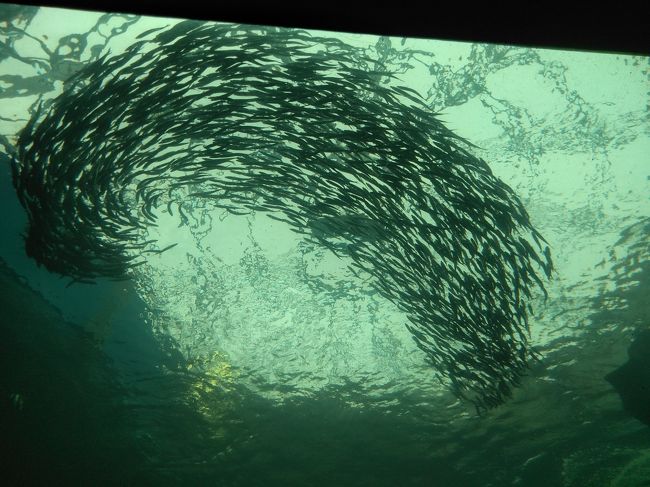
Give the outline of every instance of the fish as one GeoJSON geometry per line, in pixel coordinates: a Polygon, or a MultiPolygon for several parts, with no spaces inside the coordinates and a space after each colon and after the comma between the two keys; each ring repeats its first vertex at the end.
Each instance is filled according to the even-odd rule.
{"type": "Polygon", "coordinates": [[[146,31],[123,53],[107,53],[78,71],[51,105],[40,104],[19,137],[11,169],[14,188],[29,218],[24,245],[29,256],[51,271],[81,282],[98,278],[125,279],[145,265],[144,255],[163,253],[173,246],[151,251],[154,242],[143,242],[142,231],[157,224],[157,209],[162,207],[183,226],[188,225],[195,205],[244,216],[259,210],[339,257],[352,260],[353,275],[368,281],[374,290],[406,314],[413,339],[434,366],[431,373],[479,410],[496,407],[507,399],[526,372],[528,360],[535,356],[527,337],[534,289],[547,296],[545,287],[553,272],[551,251],[513,190],[494,175],[487,163],[470,152],[475,146],[445,126],[415,89],[402,85],[393,72],[340,40],[319,37],[298,30],[190,21],[146,31]],[[377,79],[390,79],[390,85],[380,84],[377,79]],[[359,66],[360,58],[374,69],[359,66]]]}
{"type": "Polygon", "coordinates": [[[650,392],[647,386],[650,376],[650,332],[650,328],[642,327],[637,330],[628,350],[628,360],[616,369],[605,375],[604,379],[611,384],[622,400],[622,409],[628,414],[646,425],[650,426],[650,392]]]}

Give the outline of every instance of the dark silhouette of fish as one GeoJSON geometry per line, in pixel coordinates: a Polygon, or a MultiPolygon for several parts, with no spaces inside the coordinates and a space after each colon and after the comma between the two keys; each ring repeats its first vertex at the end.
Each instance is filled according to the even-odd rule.
{"type": "Polygon", "coordinates": [[[628,351],[629,360],[617,369],[605,376],[606,380],[614,387],[621,398],[624,410],[640,421],[650,426],[650,329],[645,329],[637,333],[628,351]]]}
{"type": "Polygon", "coordinates": [[[196,198],[236,214],[262,210],[339,255],[351,257],[354,269],[367,271],[376,290],[406,313],[415,342],[429,357],[437,377],[458,395],[474,402],[479,410],[500,404],[518,383],[534,353],[528,343],[528,307],[535,288],[545,292],[540,270],[549,278],[553,267],[544,239],[532,226],[524,206],[513,190],[494,176],[488,164],[470,153],[472,145],[445,127],[413,89],[379,84],[388,74],[385,67],[337,39],[313,37],[304,31],[187,21],[135,42],[124,54],[103,57],[76,73],[67,83],[65,92],[46,109],[42,106],[21,134],[12,170],[16,192],[30,219],[25,241],[28,254],[50,270],[80,281],[100,277],[123,279],[135,265],[141,265],[142,230],[155,223],[157,209],[177,210],[182,225],[189,221],[187,198],[196,198]]]}

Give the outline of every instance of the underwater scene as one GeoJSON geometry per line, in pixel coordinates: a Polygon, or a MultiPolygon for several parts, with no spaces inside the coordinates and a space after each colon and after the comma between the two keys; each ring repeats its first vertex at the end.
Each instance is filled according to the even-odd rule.
{"type": "Polygon", "coordinates": [[[333,32],[0,4],[0,199],[0,485],[103,485],[553,487],[625,487],[650,486],[650,57],[333,32]]]}

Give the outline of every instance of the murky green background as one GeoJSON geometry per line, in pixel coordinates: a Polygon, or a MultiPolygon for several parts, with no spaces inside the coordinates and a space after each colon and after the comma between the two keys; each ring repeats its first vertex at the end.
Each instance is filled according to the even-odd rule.
{"type": "MultiPolygon", "coordinates": [[[[131,281],[66,287],[67,281],[47,273],[26,257],[21,236],[27,220],[12,188],[8,155],[39,96],[49,100],[63,91],[67,77],[108,50],[121,53],[141,32],[177,21],[0,5],[0,117],[2,226],[0,232],[0,439],[3,485],[119,485],[564,486],[641,486],[650,478],[650,438],[648,426],[624,411],[620,397],[604,377],[625,363],[634,333],[649,326],[650,183],[649,58],[645,57],[327,33],[390,65],[407,85],[419,91],[447,126],[480,147],[474,151],[521,197],[537,229],[549,240],[558,274],[548,285],[549,299],[533,303],[538,311],[531,325],[531,341],[544,355],[509,402],[481,417],[433,381],[422,354],[413,343],[398,310],[348,273],[332,253],[305,245],[283,225],[255,215],[237,216],[195,206],[188,221],[179,227],[178,216],[161,212],[157,238],[181,243],[161,256],[152,256],[131,281]]],[[[650,395],[639,389],[641,402],[650,395]]]]}

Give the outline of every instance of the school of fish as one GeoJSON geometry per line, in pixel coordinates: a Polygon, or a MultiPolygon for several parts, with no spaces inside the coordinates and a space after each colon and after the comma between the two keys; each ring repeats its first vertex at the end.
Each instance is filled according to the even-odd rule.
{"type": "Polygon", "coordinates": [[[166,29],[145,32],[123,54],[107,54],[74,75],[61,95],[49,105],[41,105],[21,134],[12,167],[14,187],[30,221],[25,236],[26,253],[49,270],[88,283],[99,277],[125,279],[154,242],[143,240],[143,230],[156,223],[156,212],[166,211],[186,220],[189,200],[197,197],[235,214],[262,211],[337,254],[352,259],[351,271],[368,277],[377,291],[408,315],[408,327],[419,347],[427,354],[437,378],[458,396],[473,402],[479,411],[500,405],[520,382],[535,354],[528,341],[532,296],[543,294],[553,266],[547,242],[532,226],[527,212],[514,191],[494,175],[486,162],[470,154],[471,144],[447,129],[413,89],[397,85],[391,72],[339,40],[312,36],[305,31],[187,21],[166,29]]]}

